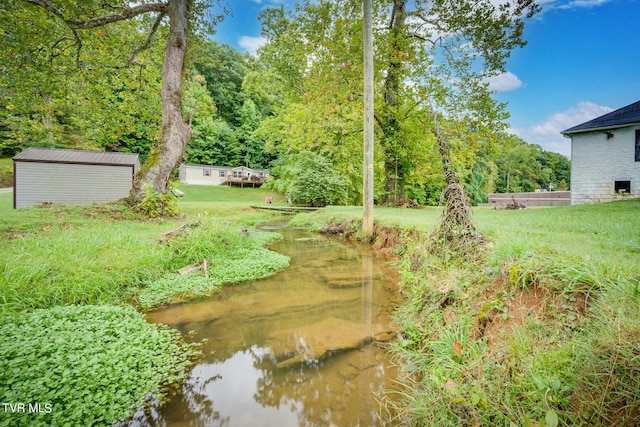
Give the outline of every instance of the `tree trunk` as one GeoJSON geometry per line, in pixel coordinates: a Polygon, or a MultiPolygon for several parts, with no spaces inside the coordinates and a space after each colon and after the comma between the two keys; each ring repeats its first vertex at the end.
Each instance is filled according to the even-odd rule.
{"type": "Polygon", "coordinates": [[[163,64],[161,96],[162,100],[162,126],[159,138],[158,144],[151,153],[148,160],[136,178],[129,198],[135,202],[141,200],[145,194],[145,185],[149,184],[153,190],[163,194],[167,193],[170,175],[182,159],[186,146],[190,139],[192,131],[189,123],[185,122],[182,115],[182,82],[185,56],[187,45],[188,23],[188,6],[189,0],[170,0],[168,13],[170,21],[170,36],[168,41],[163,64]]]}
{"type": "Polygon", "coordinates": [[[406,196],[404,186],[404,171],[399,158],[399,145],[396,139],[399,133],[400,125],[397,116],[397,109],[399,102],[399,94],[404,74],[404,61],[401,56],[406,42],[404,33],[407,15],[406,8],[406,0],[394,0],[392,16],[389,28],[390,32],[390,55],[387,72],[384,84],[384,118],[381,124],[383,132],[383,139],[382,144],[384,149],[385,163],[385,184],[387,192],[385,203],[392,205],[399,205],[406,201],[406,196]]]}

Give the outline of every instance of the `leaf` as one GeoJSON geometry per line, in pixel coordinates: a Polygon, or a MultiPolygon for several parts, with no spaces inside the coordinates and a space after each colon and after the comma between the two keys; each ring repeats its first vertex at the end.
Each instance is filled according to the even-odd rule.
{"type": "Polygon", "coordinates": [[[557,427],[559,422],[558,417],[554,410],[551,409],[546,413],[545,418],[545,426],[548,427],[557,427]]]}

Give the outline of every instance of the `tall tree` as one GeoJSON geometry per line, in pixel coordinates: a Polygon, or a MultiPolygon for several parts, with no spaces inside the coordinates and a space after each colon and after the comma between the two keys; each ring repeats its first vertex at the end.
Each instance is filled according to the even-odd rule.
{"type": "Polygon", "coordinates": [[[169,0],[165,2],[144,2],[133,5],[125,0],[106,2],[91,0],[80,3],[68,0],[21,0],[27,3],[41,8],[54,17],[58,23],[66,28],[66,34],[60,41],[64,41],[68,49],[75,50],[77,67],[81,70],[85,33],[90,31],[124,21],[144,24],[141,18],[150,14],[154,15],[144,43],[132,49],[126,65],[135,64],[138,53],[152,46],[154,38],[164,19],[168,18],[168,32],[161,76],[162,121],[158,137],[158,143],[136,179],[131,192],[131,200],[138,201],[145,195],[145,185],[149,185],[156,191],[166,194],[170,175],[182,158],[187,143],[191,136],[191,119],[183,117],[182,100],[182,81],[186,54],[189,38],[195,35],[194,28],[189,27],[211,2],[194,0],[169,0]]]}
{"type": "MultiPolygon", "coordinates": [[[[449,140],[445,132],[438,141],[433,122],[434,113],[452,121],[458,121],[479,131],[494,130],[504,116],[503,106],[491,99],[486,78],[504,72],[504,63],[513,48],[524,45],[522,38],[523,20],[537,11],[537,6],[530,0],[519,0],[514,4],[495,5],[492,0],[399,0],[374,2],[375,40],[375,70],[378,82],[375,115],[380,144],[378,160],[384,170],[383,197],[388,204],[400,204],[404,202],[416,176],[414,171],[430,159],[423,148],[449,140]]],[[[361,125],[354,126],[354,118],[343,113],[348,110],[356,112],[355,117],[361,117],[361,108],[353,105],[359,101],[362,84],[360,2],[355,0],[329,1],[304,1],[289,15],[281,8],[267,9],[262,15],[263,33],[269,42],[260,52],[263,59],[275,72],[288,101],[266,125],[272,135],[279,135],[283,146],[304,145],[306,149],[341,151],[331,141],[362,130],[361,125]],[[306,133],[298,130],[295,121],[303,114],[306,133]]],[[[344,146],[347,140],[340,138],[340,145],[344,146]]],[[[324,153],[337,160],[340,156],[324,153]]]]}

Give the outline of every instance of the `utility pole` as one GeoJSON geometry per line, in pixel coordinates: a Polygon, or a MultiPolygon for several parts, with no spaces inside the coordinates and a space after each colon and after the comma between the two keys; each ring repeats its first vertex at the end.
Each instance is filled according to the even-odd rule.
{"type": "Polygon", "coordinates": [[[365,241],[371,240],[373,233],[373,195],[374,123],[374,87],[373,45],[372,0],[363,0],[363,18],[364,44],[363,48],[364,54],[364,157],[363,180],[363,237],[365,241]]]}

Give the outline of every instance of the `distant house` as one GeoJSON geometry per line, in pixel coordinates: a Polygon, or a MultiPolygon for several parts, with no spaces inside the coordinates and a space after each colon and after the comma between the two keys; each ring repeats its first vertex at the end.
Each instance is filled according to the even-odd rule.
{"type": "Polygon", "coordinates": [[[571,138],[571,204],[598,203],[640,197],[640,101],[614,111],[561,132],[564,135],[571,138]]]}
{"type": "Polygon", "coordinates": [[[128,196],[135,176],[140,167],[138,155],[129,153],[98,152],[47,148],[29,148],[13,157],[14,179],[14,208],[21,208],[44,203],[67,204],[82,204],[111,202],[128,196]]]}
{"type": "Polygon", "coordinates": [[[224,185],[259,186],[263,184],[269,175],[269,171],[265,169],[254,169],[242,166],[238,167],[215,166],[207,165],[182,164],[179,168],[179,179],[181,183],[189,184],[208,185],[224,185]]]}

